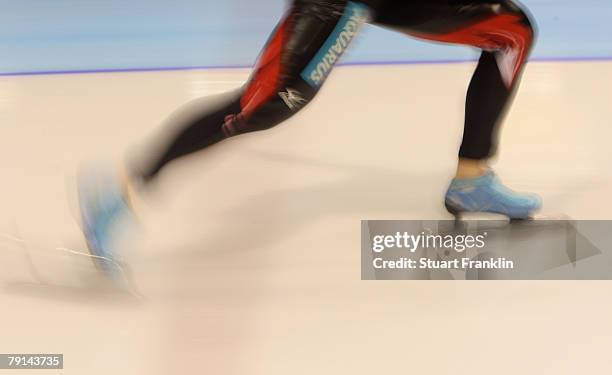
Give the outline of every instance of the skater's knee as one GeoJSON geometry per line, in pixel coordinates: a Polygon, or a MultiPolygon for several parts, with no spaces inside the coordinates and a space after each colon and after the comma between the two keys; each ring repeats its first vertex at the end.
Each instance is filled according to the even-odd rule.
{"type": "Polygon", "coordinates": [[[536,25],[534,20],[527,10],[520,7],[515,13],[519,21],[519,23],[522,27],[523,32],[529,36],[528,43],[529,47],[534,43],[536,36],[536,25]]]}
{"type": "Polygon", "coordinates": [[[222,129],[226,137],[234,136],[239,134],[269,129],[289,119],[310,103],[317,92],[312,91],[307,93],[290,87],[286,87],[279,90],[265,100],[256,105],[251,101],[241,101],[241,111],[234,114],[230,114],[225,117],[222,129]]]}
{"type": "Polygon", "coordinates": [[[526,9],[513,1],[502,1],[500,5],[498,13],[499,28],[509,35],[509,38],[501,38],[501,42],[507,45],[503,47],[515,47],[519,47],[526,50],[530,49],[534,42],[536,37],[536,28],[534,20],[526,9]]]}

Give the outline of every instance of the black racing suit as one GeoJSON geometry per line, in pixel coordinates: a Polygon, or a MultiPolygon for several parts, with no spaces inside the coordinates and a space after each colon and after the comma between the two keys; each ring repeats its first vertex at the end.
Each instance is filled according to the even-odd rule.
{"type": "Polygon", "coordinates": [[[136,168],[135,174],[144,181],[150,181],[169,162],[237,134],[270,128],[284,121],[309,103],[321,88],[330,72],[364,22],[370,22],[428,40],[468,45],[481,49],[482,53],[469,87],[466,100],[464,132],[459,157],[484,160],[495,151],[495,131],[510,101],[534,39],[534,29],[525,11],[512,0],[378,0],[360,1],[332,0],[294,0],[270,37],[248,81],[240,90],[225,96],[217,104],[202,106],[198,100],[188,106],[195,107],[195,112],[179,121],[179,129],[147,165],[136,168]]]}

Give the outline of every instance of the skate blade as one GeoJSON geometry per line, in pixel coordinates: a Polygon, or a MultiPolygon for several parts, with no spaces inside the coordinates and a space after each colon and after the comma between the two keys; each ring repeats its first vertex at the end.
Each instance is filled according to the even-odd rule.
{"type": "Polygon", "coordinates": [[[85,252],[63,247],[57,247],[55,250],[72,254],[73,255],[88,258],[93,263],[99,277],[99,281],[98,286],[105,286],[108,290],[112,290],[129,294],[135,297],[142,298],[142,295],[139,291],[133,277],[131,269],[128,264],[120,262],[116,260],[92,254],[91,251],[85,252]],[[100,264],[101,261],[108,262],[113,271],[106,269],[100,264]]]}
{"type": "Polygon", "coordinates": [[[573,221],[568,215],[562,214],[535,214],[529,217],[522,219],[511,219],[503,214],[484,212],[463,212],[454,215],[458,223],[473,229],[491,229],[502,228],[511,225],[514,227],[550,227],[564,224],[573,221]]]}
{"type": "Polygon", "coordinates": [[[463,212],[455,214],[456,220],[461,223],[469,227],[488,228],[500,228],[509,225],[511,221],[507,216],[501,214],[485,212],[463,212]]]}

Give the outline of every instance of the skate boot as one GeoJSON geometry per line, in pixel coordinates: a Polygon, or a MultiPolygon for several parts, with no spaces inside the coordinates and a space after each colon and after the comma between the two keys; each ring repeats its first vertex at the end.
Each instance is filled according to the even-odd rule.
{"type": "Polygon", "coordinates": [[[479,177],[462,179],[456,178],[452,180],[445,197],[445,206],[450,213],[458,217],[462,214],[467,213],[490,213],[502,215],[512,220],[519,219],[529,219],[534,213],[540,209],[542,202],[540,197],[534,194],[525,194],[515,192],[504,186],[494,172],[490,171],[479,177]]]}
{"type": "Polygon", "coordinates": [[[114,172],[95,170],[81,171],[78,178],[78,184],[79,206],[83,232],[94,264],[115,283],[123,287],[128,286],[130,280],[128,268],[122,261],[118,253],[121,234],[132,227],[135,220],[119,178],[114,172]]]}

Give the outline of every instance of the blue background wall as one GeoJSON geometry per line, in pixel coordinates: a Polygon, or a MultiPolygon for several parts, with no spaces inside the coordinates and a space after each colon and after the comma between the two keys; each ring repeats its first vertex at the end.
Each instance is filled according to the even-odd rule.
{"type": "MultiPolygon", "coordinates": [[[[204,66],[248,66],[252,63],[284,9],[284,0],[78,0],[0,0],[0,73],[147,68],[162,68],[204,66]]],[[[612,0],[525,0],[539,26],[539,41],[533,55],[533,59],[599,58],[612,58],[612,0]]],[[[417,61],[469,59],[476,54],[468,48],[443,46],[412,40],[404,36],[369,25],[345,58],[345,62],[417,61]]]]}

